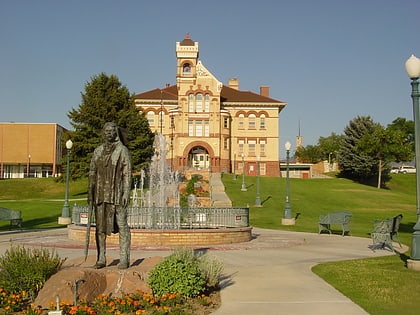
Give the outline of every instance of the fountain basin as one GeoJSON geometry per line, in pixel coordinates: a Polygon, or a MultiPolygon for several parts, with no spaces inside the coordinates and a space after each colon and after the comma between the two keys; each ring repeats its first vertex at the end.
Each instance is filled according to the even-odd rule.
{"type": "MultiPolygon", "coordinates": [[[[167,229],[163,230],[139,229],[131,229],[131,242],[132,246],[145,247],[166,247],[189,246],[194,246],[217,245],[239,243],[251,241],[252,235],[252,227],[231,227],[233,228],[197,229],[167,229]]],[[[68,239],[85,242],[86,238],[86,226],[72,224],[68,226],[68,239]]],[[[118,233],[107,237],[107,244],[112,245],[119,245],[118,233]]],[[[92,226],[90,236],[90,244],[95,244],[95,228],[92,226]]]]}

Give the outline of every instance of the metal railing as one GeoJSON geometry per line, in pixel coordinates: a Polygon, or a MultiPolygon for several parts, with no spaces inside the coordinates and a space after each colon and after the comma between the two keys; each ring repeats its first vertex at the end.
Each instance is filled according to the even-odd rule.
{"type": "MultiPolygon", "coordinates": [[[[163,229],[210,229],[240,227],[249,227],[249,208],[232,208],[180,207],[167,207],[163,208],[153,207],[140,207],[132,206],[128,208],[128,223],[131,229],[152,229],[156,230],[163,229]]],[[[86,225],[88,216],[88,207],[84,206],[74,205],[72,211],[72,223],[78,225],[86,225]]],[[[93,217],[92,224],[96,223],[93,217]]]]}

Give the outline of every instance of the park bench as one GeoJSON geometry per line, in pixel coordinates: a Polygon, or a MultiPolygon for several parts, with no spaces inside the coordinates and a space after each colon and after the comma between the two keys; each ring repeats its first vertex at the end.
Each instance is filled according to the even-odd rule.
{"type": "Polygon", "coordinates": [[[329,213],[323,214],[320,215],[318,224],[319,228],[319,233],[320,235],[322,231],[327,230],[331,235],[332,233],[331,225],[340,225],[342,230],[342,235],[343,237],[347,231],[348,235],[350,232],[350,222],[352,215],[350,212],[342,210],[338,211],[332,212],[329,213]]]}
{"type": "Polygon", "coordinates": [[[399,246],[402,247],[401,243],[398,237],[398,232],[401,221],[403,217],[402,213],[392,218],[388,218],[383,220],[374,220],[374,226],[373,230],[370,234],[373,242],[373,249],[378,248],[384,249],[387,246],[395,252],[394,248],[392,243],[393,241],[398,242],[399,246]]]}
{"type": "Polygon", "coordinates": [[[19,210],[14,210],[6,208],[0,207],[0,220],[5,221],[10,221],[10,226],[14,226],[21,227],[22,221],[21,211],[19,210]]]}

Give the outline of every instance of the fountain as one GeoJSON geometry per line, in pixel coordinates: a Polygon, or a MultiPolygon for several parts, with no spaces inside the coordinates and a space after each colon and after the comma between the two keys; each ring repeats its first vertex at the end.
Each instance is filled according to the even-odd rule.
{"type": "Polygon", "coordinates": [[[146,202],[146,207],[179,207],[179,192],[178,188],[179,178],[180,177],[178,172],[172,171],[168,164],[166,159],[167,151],[167,146],[165,138],[162,134],[158,133],[155,137],[154,146],[155,152],[151,160],[149,176],[149,190],[147,191],[146,202]]]}
{"type": "MultiPolygon", "coordinates": [[[[166,157],[168,152],[165,137],[159,133],[155,136],[154,147],[154,154],[151,160],[148,176],[149,184],[145,189],[146,173],[143,169],[134,183],[132,205],[128,207],[128,222],[131,229],[132,244],[145,247],[164,246],[180,246],[225,244],[244,242],[251,240],[251,227],[249,227],[249,208],[217,207],[205,207],[200,205],[195,195],[188,195],[188,207],[180,207],[180,197],[179,186],[181,174],[171,169],[168,165],[166,157]],[[140,189],[140,198],[137,194],[140,189]],[[138,189],[138,181],[141,182],[138,189]]],[[[73,207],[72,224],[68,228],[70,239],[84,240],[87,211],[87,206],[81,206],[76,205],[73,207]]],[[[108,244],[118,244],[118,235],[112,235],[106,239],[108,244]]],[[[94,233],[91,233],[92,241],[94,243],[94,233]]],[[[223,186],[220,181],[219,187],[223,186]]]]}

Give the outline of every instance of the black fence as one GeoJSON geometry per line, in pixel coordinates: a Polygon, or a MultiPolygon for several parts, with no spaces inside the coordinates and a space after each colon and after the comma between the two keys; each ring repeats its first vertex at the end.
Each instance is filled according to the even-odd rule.
{"type": "MultiPolygon", "coordinates": [[[[137,207],[133,206],[128,208],[128,223],[131,229],[152,229],[156,230],[163,229],[210,229],[240,227],[249,227],[249,208],[234,208],[178,207],[167,207],[163,208],[153,207],[137,207]]],[[[86,225],[88,221],[88,206],[82,206],[74,205],[72,211],[72,223],[78,225],[86,225]]],[[[93,217],[92,225],[95,221],[93,217]]]]}

